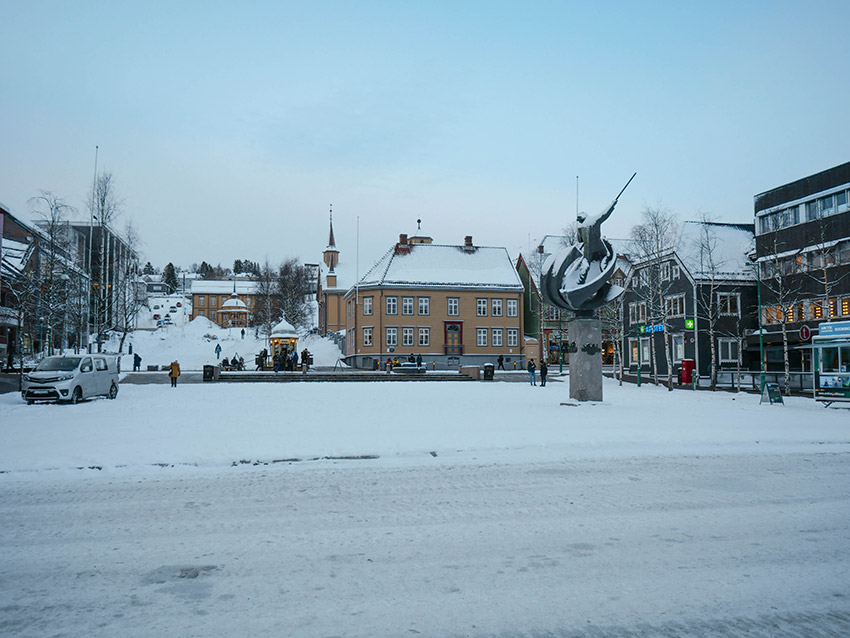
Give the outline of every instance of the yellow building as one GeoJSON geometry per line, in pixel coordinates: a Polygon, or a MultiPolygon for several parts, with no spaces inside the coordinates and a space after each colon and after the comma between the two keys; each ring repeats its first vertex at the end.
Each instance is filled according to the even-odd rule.
{"type": "Polygon", "coordinates": [[[357,367],[371,368],[390,359],[421,355],[424,364],[430,367],[453,368],[460,364],[496,363],[501,355],[506,369],[523,367],[523,285],[505,248],[474,246],[469,235],[462,246],[433,244],[428,237],[409,238],[403,234],[394,248],[373,266],[359,282],[345,293],[346,315],[346,362],[357,367]]]}
{"type": "Polygon", "coordinates": [[[339,259],[339,252],[336,248],[331,215],[328,245],[323,253],[323,262],[327,270],[324,277],[320,279],[317,295],[318,307],[318,325],[320,334],[325,335],[329,332],[339,332],[345,330],[345,306],[343,297],[346,291],[354,282],[354,277],[350,277],[349,269],[341,265],[339,259]]]}
{"type": "Polygon", "coordinates": [[[192,308],[191,319],[200,316],[205,317],[222,327],[246,327],[253,324],[253,314],[256,304],[257,282],[248,280],[235,279],[233,280],[193,280],[191,289],[192,297],[192,308]]]}

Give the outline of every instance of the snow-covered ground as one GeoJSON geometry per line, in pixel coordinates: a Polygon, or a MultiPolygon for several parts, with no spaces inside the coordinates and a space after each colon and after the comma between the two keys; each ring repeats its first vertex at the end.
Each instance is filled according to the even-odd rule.
{"type": "MultiPolygon", "coordinates": [[[[172,324],[152,331],[140,330],[127,337],[124,352],[127,353],[130,343],[142,359],[142,371],[150,365],[166,366],[176,359],[184,370],[202,370],[205,364],[215,364],[217,360],[215,350],[216,345],[221,345],[221,358],[243,357],[248,368],[253,369],[254,355],[269,347],[268,341],[253,328],[247,328],[243,339],[240,328],[221,328],[206,318],[200,317],[184,322],[182,316],[177,315],[172,324]]],[[[313,354],[315,366],[333,366],[342,354],[336,345],[330,340],[311,334],[299,339],[298,345],[299,352],[305,347],[313,354]]],[[[122,359],[122,371],[133,370],[133,356],[126,354],[122,359]]],[[[106,349],[117,350],[117,339],[113,339],[106,349]]]]}
{"type": "Polygon", "coordinates": [[[16,635],[503,636],[850,636],[850,413],[792,397],[786,406],[759,406],[757,396],[641,388],[605,381],[605,403],[572,405],[565,382],[542,388],[516,383],[342,383],[123,385],[116,401],[97,400],[74,406],[24,405],[16,394],[0,395],[0,634],[16,635]]]}

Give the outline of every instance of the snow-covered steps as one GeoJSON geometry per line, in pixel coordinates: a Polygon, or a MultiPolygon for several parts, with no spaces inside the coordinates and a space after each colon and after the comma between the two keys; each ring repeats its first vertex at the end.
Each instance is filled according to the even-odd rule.
{"type": "Polygon", "coordinates": [[[401,382],[472,381],[471,377],[457,373],[431,373],[416,375],[397,374],[382,372],[369,372],[347,371],[331,372],[283,373],[253,372],[246,371],[242,372],[221,372],[217,382],[401,382]]]}

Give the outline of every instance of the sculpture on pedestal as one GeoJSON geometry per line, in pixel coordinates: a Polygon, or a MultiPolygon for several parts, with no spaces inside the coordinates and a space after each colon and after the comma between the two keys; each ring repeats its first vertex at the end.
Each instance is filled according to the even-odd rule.
{"type": "Polygon", "coordinates": [[[602,400],[601,343],[601,327],[596,311],[601,307],[616,300],[625,290],[621,287],[610,283],[610,278],[616,268],[617,256],[612,246],[601,234],[601,224],[611,215],[621,195],[635,177],[635,173],[608,207],[599,214],[591,217],[580,213],[577,217],[578,226],[576,244],[549,256],[542,268],[541,287],[544,299],[552,306],[574,312],[577,318],[569,325],[570,379],[570,396],[579,400],[602,400]]]}

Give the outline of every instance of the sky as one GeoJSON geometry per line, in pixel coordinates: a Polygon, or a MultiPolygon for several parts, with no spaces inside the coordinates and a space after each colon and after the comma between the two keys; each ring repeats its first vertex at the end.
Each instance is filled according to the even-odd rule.
{"type": "Polygon", "coordinates": [[[637,176],[602,229],[610,237],[625,237],[645,206],[664,206],[684,221],[705,212],[724,222],[753,222],[753,195],[850,160],[850,71],[846,49],[850,2],[799,2],[415,2],[53,2],[0,0],[0,201],[25,219],[33,211],[29,199],[48,189],[77,208],[80,219],[89,219],[85,201],[96,169],[111,172],[123,204],[122,225],[131,220],[142,236],[142,260],[186,268],[203,260],[228,266],[237,258],[275,263],[291,257],[317,263],[327,243],[330,207],[342,263],[353,263],[358,252],[362,274],[404,233],[414,234],[418,225],[438,243],[459,244],[470,234],[477,245],[506,246],[512,255],[573,222],[576,209],[598,213],[636,171],[637,176]]]}

